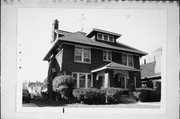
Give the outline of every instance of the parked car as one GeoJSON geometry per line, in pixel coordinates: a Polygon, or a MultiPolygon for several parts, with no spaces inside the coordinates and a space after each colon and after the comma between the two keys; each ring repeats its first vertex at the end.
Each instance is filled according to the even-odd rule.
{"type": "Polygon", "coordinates": [[[27,89],[23,89],[23,102],[25,102],[29,103],[31,99],[31,96],[28,90],[27,89]]]}

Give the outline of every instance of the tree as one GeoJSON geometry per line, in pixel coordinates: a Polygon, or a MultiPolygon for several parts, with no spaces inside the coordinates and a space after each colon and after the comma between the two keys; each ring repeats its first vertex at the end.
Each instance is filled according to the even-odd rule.
{"type": "Polygon", "coordinates": [[[73,92],[72,94],[75,84],[75,78],[69,75],[62,75],[58,76],[54,78],[52,83],[53,91],[59,93],[60,93],[61,98],[65,99],[67,101],[71,101],[72,98],[73,100],[73,92]]]}

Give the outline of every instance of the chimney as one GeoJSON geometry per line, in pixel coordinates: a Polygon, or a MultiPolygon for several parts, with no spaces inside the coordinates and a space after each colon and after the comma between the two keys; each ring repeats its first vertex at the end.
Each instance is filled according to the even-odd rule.
{"type": "Polygon", "coordinates": [[[56,19],[55,19],[53,24],[53,28],[56,30],[58,30],[59,21],[56,19]]]}
{"type": "Polygon", "coordinates": [[[146,59],[144,59],[144,64],[146,64],[146,59]]]}
{"type": "Polygon", "coordinates": [[[55,42],[55,41],[58,36],[58,34],[54,31],[57,30],[58,30],[59,25],[59,21],[56,19],[55,19],[52,26],[53,27],[52,32],[52,38],[51,43],[55,42]]]}

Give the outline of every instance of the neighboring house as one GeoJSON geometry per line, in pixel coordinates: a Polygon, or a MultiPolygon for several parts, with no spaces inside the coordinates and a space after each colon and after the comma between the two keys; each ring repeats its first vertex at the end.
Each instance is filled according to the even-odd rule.
{"type": "Polygon", "coordinates": [[[36,82],[38,81],[34,82],[29,82],[28,86],[28,90],[31,95],[31,98],[33,98],[34,94],[36,96],[40,96],[44,86],[45,85],[41,82],[36,82]]]}
{"type": "MultiPolygon", "coordinates": [[[[144,52],[118,42],[117,41],[118,38],[121,37],[121,34],[111,32],[103,30],[98,29],[94,29],[88,33],[78,32],[70,33],[72,32],[63,31],[58,29],[58,20],[55,20],[53,26],[53,38],[51,42],[53,45],[46,55],[43,60],[48,61],[49,65],[48,76],[48,82],[49,80],[52,84],[52,80],[58,75],[63,74],[71,75],[76,78],[76,88],[88,88],[92,87],[97,88],[103,88],[116,87],[133,90],[137,87],[141,87],[141,76],[139,58],[147,54],[144,52]]],[[[52,90],[51,85],[49,85],[48,90],[52,90]]]]}
{"type": "Polygon", "coordinates": [[[139,67],[141,67],[141,78],[142,86],[145,86],[146,82],[149,81],[161,81],[161,62],[162,48],[158,48],[160,49],[154,51],[153,54],[154,61],[149,63],[146,63],[146,61],[144,58],[144,64],[143,64],[139,67]]]}

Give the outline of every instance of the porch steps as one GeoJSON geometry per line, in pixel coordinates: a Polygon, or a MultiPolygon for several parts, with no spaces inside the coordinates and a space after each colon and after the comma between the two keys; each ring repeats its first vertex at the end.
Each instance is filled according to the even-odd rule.
{"type": "Polygon", "coordinates": [[[121,102],[126,103],[133,103],[137,102],[137,101],[133,94],[131,93],[127,94],[129,95],[122,95],[121,100],[121,102]]]}

